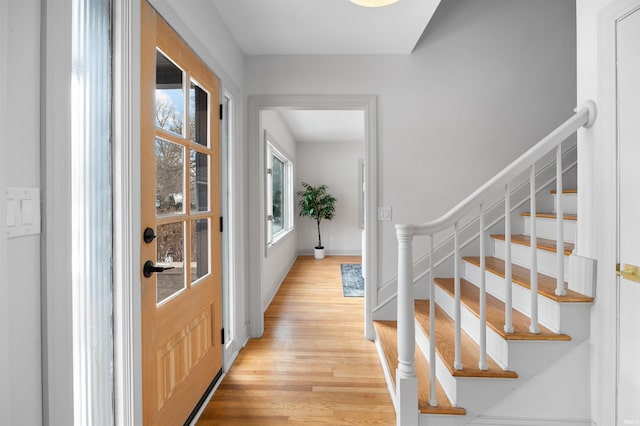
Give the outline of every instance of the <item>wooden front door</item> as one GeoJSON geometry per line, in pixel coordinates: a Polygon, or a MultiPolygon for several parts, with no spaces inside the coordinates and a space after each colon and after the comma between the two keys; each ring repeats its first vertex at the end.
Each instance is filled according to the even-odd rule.
{"type": "Polygon", "coordinates": [[[141,228],[145,234],[141,236],[141,260],[143,371],[143,416],[145,425],[182,425],[222,368],[220,259],[219,202],[219,80],[152,7],[144,0],[142,4],[141,66],[141,228]]]}

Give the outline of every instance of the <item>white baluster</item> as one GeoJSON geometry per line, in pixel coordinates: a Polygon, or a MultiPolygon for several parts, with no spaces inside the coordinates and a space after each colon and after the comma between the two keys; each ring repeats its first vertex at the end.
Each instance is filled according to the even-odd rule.
{"type": "Polygon", "coordinates": [[[479,341],[480,339],[479,369],[484,370],[488,370],[487,361],[486,334],[486,279],[485,240],[485,218],[482,204],[480,204],[480,239],[480,267],[481,271],[480,284],[480,330],[479,341]]]}
{"type": "Polygon", "coordinates": [[[512,314],[512,261],[511,238],[511,217],[510,194],[510,187],[508,183],[505,187],[505,322],[504,331],[507,333],[513,333],[512,314]]]}
{"type": "Polygon", "coordinates": [[[429,359],[430,367],[430,394],[429,405],[435,407],[437,406],[436,388],[436,347],[435,312],[436,308],[435,303],[435,287],[433,269],[433,234],[429,234],[429,283],[430,329],[429,333],[430,337],[429,359]]]}
{"type": "Polygon", "coordinates": [[[454,225],[454,291],[455,303],[454,310],[455,332],[455,353],[454,368],[457,370],[462,370],[463,368],[461,352],[461,308],[460,285],[460,267],[459,262],[460,258],[459,237],[458,230],[459,226],[457,221],[454,225]]]}
{"type": "Polygon", "coordinates": [[[564,228],[563,197],[562,152],[561,144],[556,149],[556,226],[557,269],[557,286],[555,291],[555,295],[562,296],[566,295],[566,288],[564,280],[565,271],[564,270],[564,228]]]}
{"type": "Polygon", "coordinates": [[[398,364],[396,372],[396,395],[398,403],[397,410],[397,424],[417,424],[418,415],[418,387],[415,369],[415,333],[412,246],[414,227],[410,225],[397,225],[398,249],[398,316],[397,328],[398,346],[398,364]]]}
{"type": "Polygon", "coordinates": [[[531,214],[531,234],[530,238],[531,242],[530,289],[530,299],[531,309],[530,317],[531,321],[530,326],[530,332],[535,334],[539,333],[538,318],[538,285],[537,262],[537,258],[536,213],[536,193],[535,170],[535,165],[532,165],[530,171],[530,192],[531,214]]]}

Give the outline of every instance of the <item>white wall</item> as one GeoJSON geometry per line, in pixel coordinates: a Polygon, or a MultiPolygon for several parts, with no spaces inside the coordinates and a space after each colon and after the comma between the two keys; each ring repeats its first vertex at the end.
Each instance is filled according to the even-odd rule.
{"type": "MultiPolygon", "coordinates": [[[[279,288],[296,258],[297,231],[295,225],[293,230],[264,252],[263,268],[262,309],[266,309],[279,288]]],[[[288,155],[289,160],[293,162],[294,175],[297,169],[297,162],[296,143],[278,112],[274,110],[263,110],[261,114],[261,139],[265,129],[276,142],[278,148],[288,155]]],[[[261,236],[258,243],[265,247],[265,237],[261,236]]],[[[267,217],[266,206],[263,206],[262,217],[267,217]]]]}
{"type": "MultiPolygon", "coordinates": [[[[379,287],[392,279],[398,274],[394,224],[434,219],[448,210],[567,118],[575,105],[575,1],[449,0],[441,4],[425,34],[411,55],[253,56],[247,57],[246,92],[250,94],[372,94],[378,95],[378,190],[379,206],[392,206],[394,216],[390,222],[379,222],[379,287]]],[[[423,254],[426,241],[416,253],[423,254]]]]}
{"type": "Polygon", "coordinates": [[[40,187],[40,179],[40,0],[26,0],[21,2],[5,1],[0,2],[0,94],[0,139],[0,195],[0,275],[0,405],[0,424],[38,425],[42,423],[41,338],[40,292],[40,236],[31,236],[6,240],[6,206],[5,187],[40,187]]]}
{"type": "Polygon", "coordinates": [[[602,151],[613,145],[610,135],[604,133],[606,120],[612,120],[612,111],[603,110],[604,88],[600,86],[599,53],[599,14],[610,5],[617,2],[610,0],[581,0],[576,2],[577,34],[577,104],[593,98],[600,106],[599,116],[592,129],[578,131],[578,186],[579,190],[578,205],[578,240],[577,253],[597,259],[596,302],[592,310],[591,325],[591,403],[592,419],[597,426],[615,424],[617,359],[616,348],[616,279],[613,272],[614,265],[606,263],[614,256],[615,248],[610,246],[611,237],[615,239],[615,227],[603,220],[603,210],[614,211],[615,191],[607,182],[614,180],[611,176],[614,172],[608,159],[612,155],[602,151]]]}
{"type": "MultiPolygon", "coordinates": [[[[336,214],[332,221],[322,220],[321,225],[322,242],[328,255],[362,255],[362,230],[359,226],[358,199],[360,191],[359,184],[359,159],[364,159],[364,142],[325,142],[323,143],[297,143],[297,174],[295,191],[302,189],[299,183],[303,181],[315,186],[322,184],[328,185],[330,193],[337,197],[336,214]]],[[[296,225],[298,229],[298,238],[297,247],[298,253],[313,254],[313,248],[317,243],[317,229],[316,222],[310,218],[300,218],[296,206],[296,225]]]]}
{"type": "MultiPolygon", "coordinates": [[[[6,254],[6,210],[4,198],[0,198],[0,236],[0,424],[10,424],[10,408],[9,397],[10,393],[9,374],[10,370],[9,359],[9,350],[10,346],[9,333],[9,284],[7,277],[6,254]]],[[[8,0],[0,0],[0,58],[7,58],[9,37],[8,28],[8,0]]],[[[0,62],[0,129],[5,129],[7,125],[6,114],[7,106],[7,69],[8,61],[4,60],[0,62]]],[[[5,193],[5,165],[7,157],[8,143],[6,136],[3,132],[0,136],[0,197],[5,193]]]]}

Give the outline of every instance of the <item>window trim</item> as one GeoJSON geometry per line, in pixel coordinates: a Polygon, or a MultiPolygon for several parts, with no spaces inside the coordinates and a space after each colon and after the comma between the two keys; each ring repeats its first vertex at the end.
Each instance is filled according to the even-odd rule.
{"type": "Polygon", "coordinates": [[[291,234],[294,228],[294,219],[293,215],[294,207],[293,181],[294,171],[294,164],[290,156],[267,130],[264,130],[264,146],[265,160],[264,164],[265,184],[265,203],[264,207],[265,227],[265,256],[268,256],[273,248],[281,241],[291,234]],[[272,228],[271,219],[273,203],[272,196],[272,178],[270,173],[272,156],[276,157],[284,163],[284,203],[283,216],[284,224],[283,229],[272,235],[272,228]]]}

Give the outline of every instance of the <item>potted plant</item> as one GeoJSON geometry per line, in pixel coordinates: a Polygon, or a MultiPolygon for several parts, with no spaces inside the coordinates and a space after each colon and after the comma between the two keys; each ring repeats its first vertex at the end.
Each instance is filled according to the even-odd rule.
{"type": "Polygon", "coordinates": [[[300,217],[308,216],[316,220],[318,236],[318,243],[315,247],[314,256],[317,260],[324,258],[324,249],[321,238],[320,226],[322,219],[331,220],[335,214],[335,210],[336,198],[327,192],[327,185],[313,186],[307,183],[303,182],[301,184],[304,189],[296,193],[300,199],[298,204],[300,208],[300,217]]]}

